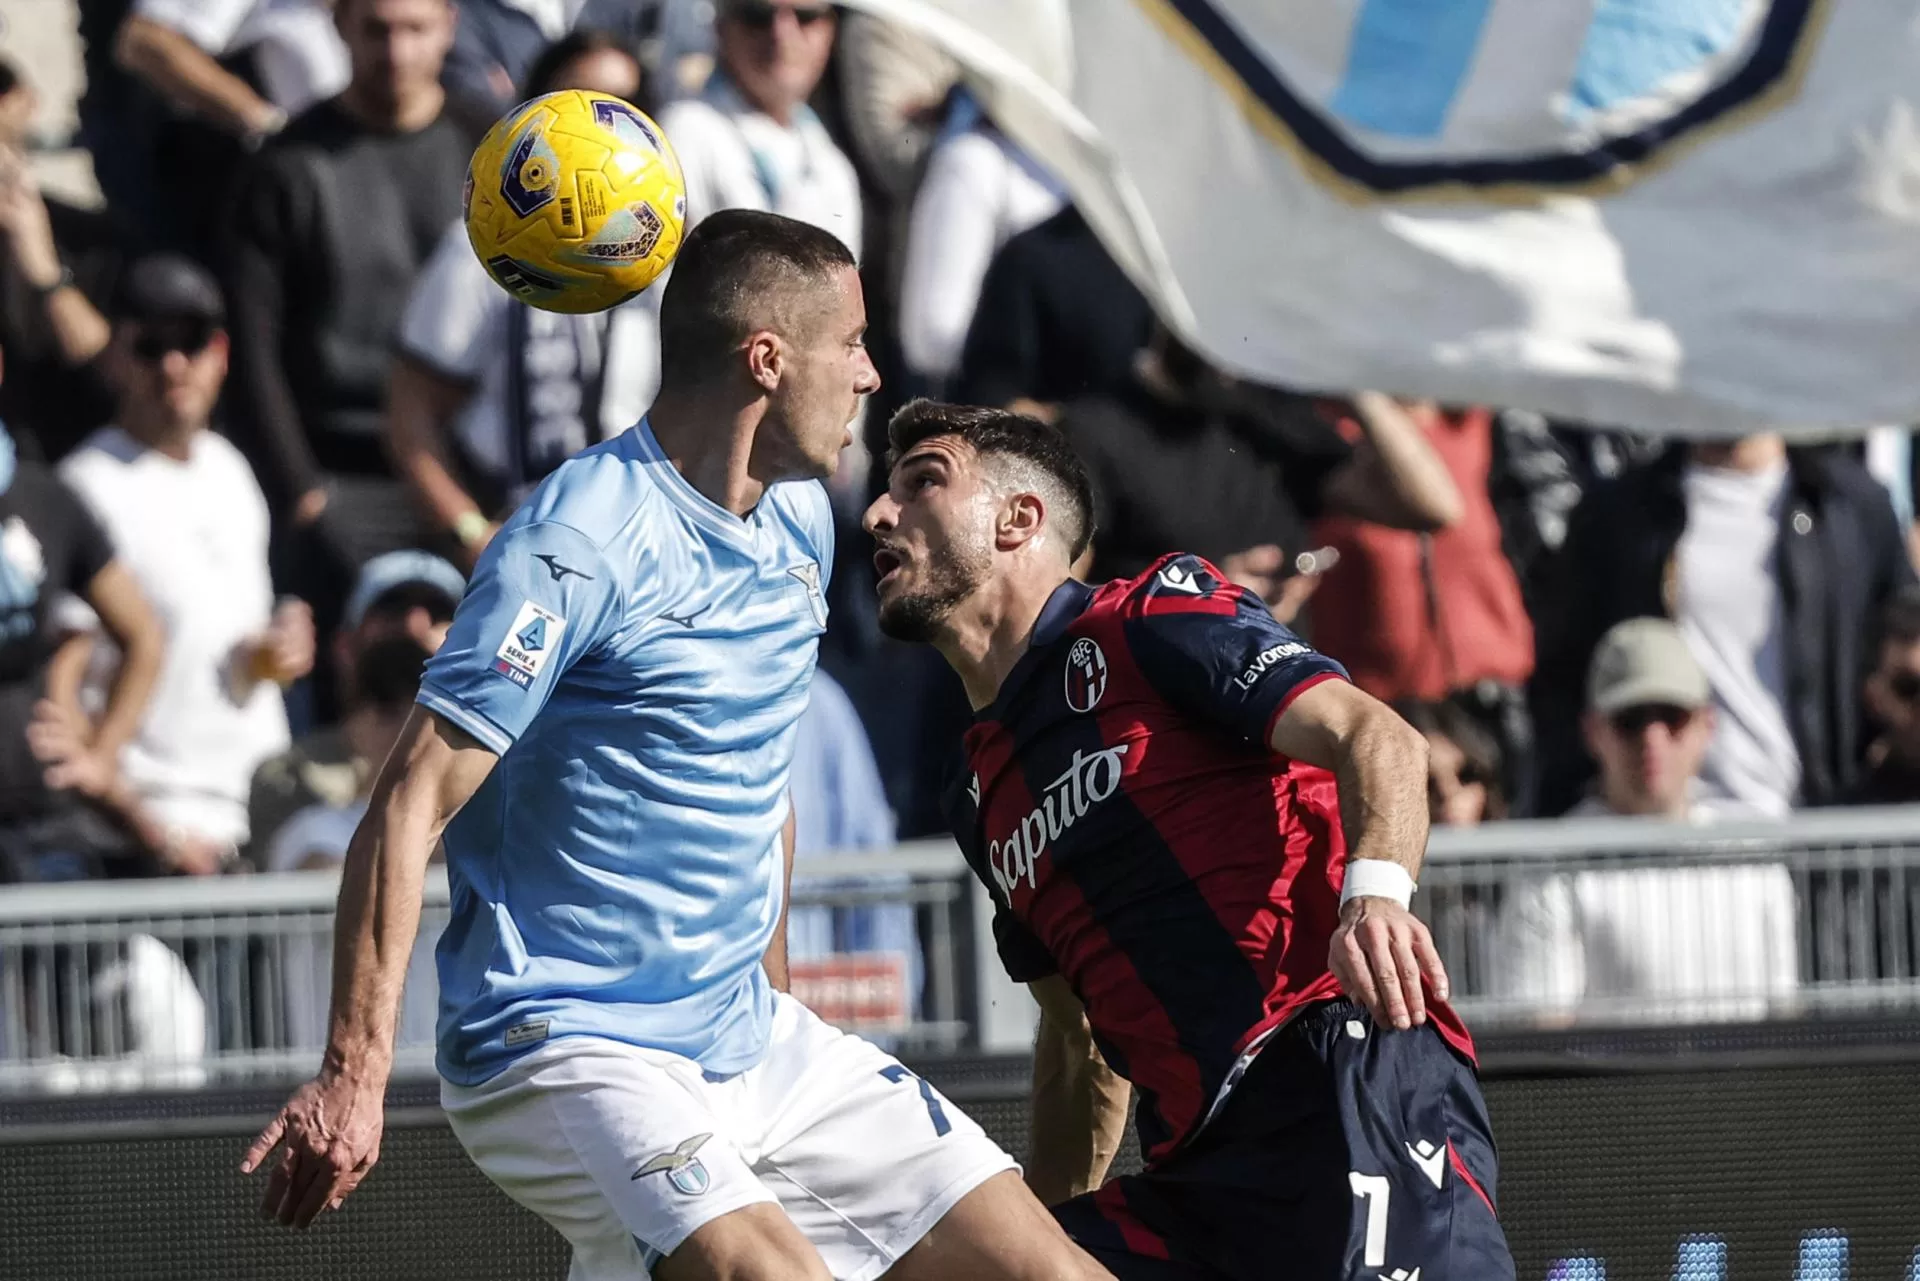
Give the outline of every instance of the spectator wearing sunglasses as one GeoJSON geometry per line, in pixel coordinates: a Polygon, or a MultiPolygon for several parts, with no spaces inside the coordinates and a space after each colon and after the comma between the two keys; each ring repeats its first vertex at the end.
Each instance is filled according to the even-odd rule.
{"type": "Polygon", "coordinates": [[[268,506],[241,453],[208,426],[228,368],[225,314],[217,284],[203,268],[180,256],[142,258],[128,270],[115,299],[108,359],[119,389],[116,425],[99,430],[61,465],[60,472],[106,529],[113,547],[162,621],[168,644],[147,714],[121,755],[122,774],[173,839],[213,847],[222,861],[247,837],[247,788],[256,765],[289,746],[289,725],[280,687],[308,674],[314,658],[312,613],[299,601],[276,604],[267,566],[268,506]]]}
{"type": "Polygon", "coordinates": [[[838,18],[830,5],[811,0],[721,0],[715,26],[718,67],[700,96],[669,105],[659,121],[672,139],[686,179],[689,226],[723,208],[767,210],[804,221],[836,234],[858,257],[862,248],[861,200],[856,170],[807,103],[826,71],[834,46],[838,18]]]}
{"type": "Polygon", "coordinates": [[[1920,802],[1920,587],[1906,587],[1894,595],[1883,612],[1877,663],[1866,679],[1863,692],[1865,708],[1877,731],[1866,753],[1867,775],[1853,800],[1867,804],[1899,804],[1920,802]]]}
{"type": "Polygon", "coordinates": [[[1582,724],[1585,741],[1599,769],[1594,791],[1570,812],[1571,816],[1608,814],[1659,817],[1682,821],[1712,818],[1715,814],[1753,812],[1736,802],[1710,800],[1700,794],[1699,774],[1716,726],[1709,680],[1676,626],[1661,618],[1635,618],[1616,625],[1603,638],[1594,655],[1588,678],[1588,704],[1582,724]]]}
{"type": "MultiPolygon", "coordinates": [[[[1667,866],[1664,859],[1644,857],[1584,870],[1515,880],[1502,905],[1493,936],[1496,962],[1488,969],[1495,995],[1545,1011],[1548,1023],[1633,1019],[1652,1022],[1751,1019],[1791,999],[1798,982],[1796,901],[1790,874],[1780,865],[1667,866]]],[[[1572,814],[1702,823],[1759,811],[1703,794],[1698,779],[1715,727],[1709,679],[1677,626],[1663,618],[1641,617],[1618,623],[1601,638],[1590,669],[1583,730],[1600,769],[1596,789],[1572,814]]]]}
{"type": "Polygon", "coordinates": [[[1575,586],[1547,604],[1536,621],[1540,640],[1534,694],[1542,772],[1541,813],[1557,813],[1575,798],[1587,772],[1576,731],[1582,684],[1598,639],[1613,623],[1637,616],[1667,616],[1677,625],[1712,687],[1716,725],[1699,773],[1705,790],[1775,815],[1800,807],[1844,803],[1860,787],[1871,733],[1860,693],[1873,660],[1876,625],[1888,598],[1915,579],[1903,536],[1885,489],[1848,452],[1832,446],[1788,446],[1777,433],[1679,446],[1590,489],[1574,511],[1556,569],[1557,580],[1575,586]]]}

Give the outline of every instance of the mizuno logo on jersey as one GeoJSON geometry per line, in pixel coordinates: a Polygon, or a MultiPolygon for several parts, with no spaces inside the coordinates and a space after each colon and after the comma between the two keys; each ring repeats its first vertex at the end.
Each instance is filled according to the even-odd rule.
{"type": "Polygon", "coordinates": [[[712,608],[712,601],[705,605],[684,615],[678,615],[668,612],[664,612],[658,615],[659,619],[675,623],[684,628],[691,630],[695,620],[712,608]]]}
{"type": "Polygon", "coordinates": [[[569,575],[579,577],[587,581],[593,581],[593,577],[578,570],[560,563],[553,554],[535,554],[534,558],[544,563],[553,581],[559,582],[569,575]]]}
{"type": "Polygon", "coordinates": [[[1261,652],[1233,682],[1234,687],[1244,692],[1251,690],[1272,668],[1285,659],[1312,652],[1308,646],[1299,642],[1283,642],[1261,652]]]}
{"type": "Polygon", "coordinates": [[[530,688],[557,645],[567,625],[566,619],[532,602],[524,602],[496,653],[490,669],[523,689],[530,688]]]}
{"type": "Polygon", "coordinates": [[[1123,773],[1123,759],[1130,746],[1123,743],[1088,755],[1077,749],[1068,770],[1047,785],[1041,803],[1025,816],[1005,839],[988,843],[987,857],[993,879],[1003,895],[1010,901],[1015,886],[1024,879],[1030,889],[1037,883],[1037,863],[1048,847],[1099,803],[1109,798],[1119,787],[1123,773]]]}

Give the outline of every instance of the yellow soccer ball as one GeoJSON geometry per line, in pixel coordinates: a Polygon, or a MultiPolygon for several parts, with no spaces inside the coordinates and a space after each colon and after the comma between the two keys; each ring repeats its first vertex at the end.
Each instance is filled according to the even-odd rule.
{"type": "Polygon", "coordinates": [[[471,157],[463,205],[470,244],[492,278],[522,302],[553,312],[582,313],[605,310],[641,292],[666,270],[682,242],[686,209],[684,178],[678,161],[658,124],[623,99],[590,91],[568,90],[542,95],[520,105],[492,127],[471,157]]]}

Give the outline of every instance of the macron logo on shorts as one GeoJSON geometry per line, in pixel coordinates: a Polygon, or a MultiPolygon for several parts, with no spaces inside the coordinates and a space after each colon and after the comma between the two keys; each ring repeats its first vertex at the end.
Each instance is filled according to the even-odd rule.
{"type": "Polygon", "coordinates": [[[629,1176],[631,1182],[652,1174],[665,1173],[668,1181],[675,1189],[689,1196],[699,1196],[711,1187],[711,1174],[695,1154],[712,1137],[711,1132],[694,1136],[682,1142],[671,1152],[654,1157],[629,1176]]]}

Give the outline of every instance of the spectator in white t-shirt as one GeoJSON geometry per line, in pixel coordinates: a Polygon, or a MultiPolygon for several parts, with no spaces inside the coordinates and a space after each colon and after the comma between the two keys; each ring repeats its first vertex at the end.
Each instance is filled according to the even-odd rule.
{"type": "Polygon", "coordinates": [[[720,209],[746,208],[777,212],[835,233],[858,257],[862,249],[862,208],[856,171],[807,103],[828,66],[838,21],[832,5],[816,0],[721,0],[716,23],[718,68],[699,97],[673,103],[661,113],[660,124],[672,140],[686,179],[689,226],[720,209]]]}
{"type": "Polygon", "coordinates": [[[1013,236],[1048,219],[1064,206],[1064,191],[1054,179],[985,117],[971,94],[962,88],[954,93],[947,127],[935,144],[913,206],[902,273],[898,326],[901,349],[910,370],[939,387],[956,372],[986,273],[995,253],[1013,236]]]}
{"type": "MultiPolygon", "coordinates": [[[[491,280],[472,251],[463,224],[454,223],[415,282],[404,315],[390,379],[384,426],[388,447],[417,504],[464,554],[470,567],[500,524],[544,476],[576,452],[631,427],[646,410],[659,384],[657,288],[608,311],[582,315],[550,313],[516,301],[491,280]]],[[[556,42],[534,64],[528,96],[570,88],[604,92],[633,102],[643,95],[639,58],[616,37],[583,29],[556,42]]]]}
{"type": "Polygon", "coordinates": [[[162,823],[230,851],[247,839],[247,787],[257,764],[287,747],[290,732],[280,686],[304,676],[313,665],[314,637],[310,611],[299,601],[276,606],[268,569],[268,511],[255,477],[237,450],[207,427],[226,372],[228,350],[219,288],[203,270],[183,258],[155,255],[132,265],[114,302],[114,336],[108,351],[120,392],[116,424],[96,432],[60,466],[60,473],[94,513],[159,618],[168,640],[165,657],[144,722],[122,753],[123,774],[162,823]]]}
{"type": "MultiPolygon", "coordinates": [[[[1786,868],[1774,864],[1660,867],[1637,857],[1631,864],[1521,879],[1510,886],[1498,920],[1498,959],[1492,970],[1496,995],[1529,1005],[1549,1022],[1585,1018],[1655,1022],[1764,1017],[1770,1007],[1790,998],[1797,984],[1797,917],[1794,887],[1786,868]]],[[[1698,774],[1714,737],[1716,714],[1708,678],[1677,626],[1660,618],[1632,618],[1604,634],[1591,663],[1583,731],[1600,769],[1595,791],[1568,818],[1621,816],[1695,824],[1762,815],[1750,806],[1704,794],[1698,774]]]]}
{"type": "Polygon", "coordinates": [[[291,116],[345,88],[350,72],[346,49],[334,25],[329,0],[135,0],[116,40],[116,59],[168,101],[242,139],[257,140],[278,131],[291,116]],[[255,83],[222,67],[222,62],[246,54],[255,83]]]}

